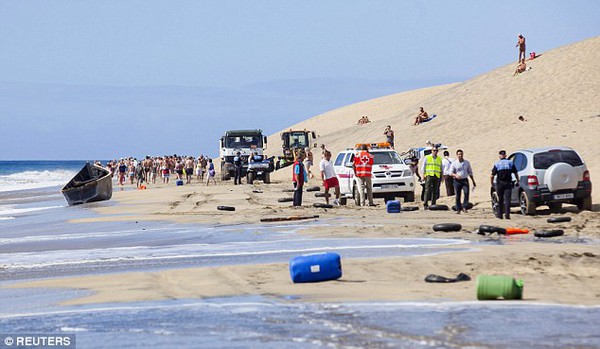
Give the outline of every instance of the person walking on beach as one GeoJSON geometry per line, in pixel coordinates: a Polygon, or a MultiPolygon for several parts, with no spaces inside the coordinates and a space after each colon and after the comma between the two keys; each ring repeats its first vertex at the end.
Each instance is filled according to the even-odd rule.
{"type": "Polygon", "coordinates": [[[201,155],[202,158],[200,162],[202,170],[201,177],[201,181],[203,181],[204,172],[205,174],[207,171],[208,162],[207,158],[209,157],[201,155]]]}
{"type": "Polygon", "coordinates": [[[450,170],[450,174],[454,179],[453,183],[456,196],[455,201],[457,214],[461,214],[461,210],[466,213],[467,211],[465,204],[469,202],[469,183],[468,178],[470,177],[475,189],[476,185],[473,175],[473,172],[469,161],[464,159],[464,155],[463,150],[460,149],[456,151],[457,158],[451,165],[450,170]],[[464,201],[461,201],[461,192],[464,192],[464,201]]]}
{"type": "Polygon", "coordinates": [[[238,151],[234,157],[233,159],[234,169],[234,185],[242,184],[241,181],[242,172],[242,168],[243,162],[241,157],[241,153],[238,151]]]}
{"type": "Polygon", "coordinates": [[[191,182],[194,172],[194,162],[193,157],[190,156],[186,159],[185,164],[186,182],[187,184],[191,184],[191,182]]]}
{"type": "Polygon", "coordinates": [[[362,144],[358,147],[358,151],[354,159],[354,172],[359,195],[359,200],[362,206],[366,206],[366,200],[367,198],[370,206],[375,206],[373,201],[372,182],[371,175],[372,177],[372,168],[374,160],[373,155],[369,153],[367,145],[362,144]],[[365,189],[367,193],[365,197],[365,189]]]}
{"type": "Polygon", "coordinates": [[[507,159],[506,152],[505,150],[499,150],[499,156],[500,160],[495,163],[492,169],[491,178],[491,185],[494,186],[494,177],[496,177],[496,181],[495,185],[497,196],[498,194],[499,208],[496,218],[503,219],[502,215],[504,214],[504,218],[510,219],[510,208],[512,188],[513,187],[512,174],[514,174],[517,181],[516,185],[518,185],[518,172],[512,160],[507,159]]]}
{"type": "Polygon", "coordinates": [[[526,47],[525,38],[522,34],[518,34],[518,41],[515,47],[519,47],[519,51],[518,62],[521,62],[522,58],[524,62],[526,51],[526,47]]]}
{"type": "Polygon", "coordinates": [[[216,182],[215,177],[216,173],[214,165],[212,161],[213,160],[209,158],[208,161],[208,169],[207,182],[207,186],[209,185],[211,178],[216,186],[216,182]]]}
{"type": "Polygon", "coordinates": [[[297,207],[302,205],[302,193],[304,184],[308,181],[308,176],[307,172],[304,167],[303,163],[304,159],[304,153],[300,150],[299,150],[295,161],[292,167],[292,176],[294,189],[293,200],[293,206],[297,207]]]}
{"type": "Polygon", "coordinates": [[[329,190],[333,187],[335,194],[335,199],[333,202],[334,205],[339,205],[340,192],[339,183],[335,171],[333,164],[330,160],[331,158],[331,152],[327,150],[324,153],[324,157],[320,163],[320,168],[321,176],[325,190],[325,199],[327,204],[329,204],[329,190]]]}
{"type": "Polygon", "coordinates": [[[394,148],[394,140],[395,138],[394,131],[392,130],[390,125],[388,125],[385,129],[383,134],[386,136],[386,140],[390,145],[393,150],[394,148]]]}
{"type": "Polygon", "coordinates": [[[424,210],[429,208],[428,201],[431,200],[432,205],[435,205],[438,197],[439,186],[439,182],[442,175],[442,159],[438,155],[438,149],[439,148],[435,147],[431,149],[431,154],[426,156],[424,159],[422,167],[423,176],[425,177],[425,191],[424,210]]]}
{"type": "Polygon", "coordinates": [[[450,172],[451,166],[455,159],[449,157],[449,153],[446,149],[443,153],[444,157],[442,161],[443,176],[443,180],[446,190],[447,196],[454,196],[455,194],[454,188],[453,179],[450,172]]]}
{"type": "Polygon", "coordinates": [[[127,173],[128,166],[125,163],[124,159],[121,159],[119,163],[118,169],[119,181],[119,185],[123,186],[125,182],[125,178],[127,173]]]}
{"type": "Polygon", "coordinates": [[[311,178],[311,180],[314,176],[311,170],[312,167],[314,163],[313,154],[309,147],[306,147],[305,149],[306,159],[305,157],[305,162],[306,170],[308,174],[308,178],[311,178]]]}
{"type": "Polygon", "coordinates": [[[169,162],[166,156],[162,161],[161,164],[161,172],[162,176],[163,184],[167,184],[169,183],[170,175],[170,171],[169,162]]]}

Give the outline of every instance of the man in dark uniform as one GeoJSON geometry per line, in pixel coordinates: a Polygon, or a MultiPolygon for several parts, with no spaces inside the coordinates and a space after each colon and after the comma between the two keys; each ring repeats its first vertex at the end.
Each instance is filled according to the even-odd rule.
{"type": "Polygon", "coordinates": [[[511,175],[514,174],[517,181],[515,185],[518,186],[518,172],[512,160],[507,159],[505,150],[500,150],[499,154],[500,160],[495,163],[492,169],[491,180],[491,185],[494,186],[494,178],[496,175],[496,190],[499,202],[499,209],[496,218],[503,219],[502,213],[506,219],[510,219],[511,195],[513,184],[511,175]]]}
{"type": "Polygon", "coordinates": [[[242,164],[242,159],[239,150],[233,160],[234,166],[235,168],[234,185],[240,184],[241,186],[242,164]]]}

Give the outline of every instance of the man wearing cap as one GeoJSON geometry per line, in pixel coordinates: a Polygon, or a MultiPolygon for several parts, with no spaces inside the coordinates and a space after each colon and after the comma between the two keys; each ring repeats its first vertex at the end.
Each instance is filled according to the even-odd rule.
{"type": "Polygon", "coordinates": [[[504,213],[504,218],[510,219],[511,195],[513,185],[512,174],[514,174],[517,181],[515,185],[518,186],[518,172],[512,160],[507,159],[505,150],[499,150],[499,156],[500,160],[495,163],[491,175],[491,185],[494,186],[494,178],[496,178],[495,188],[498,196],[499,208],[496,218],[502,219],[504,213]]]}
{"type": "Polygon", "coordinates": [[[438,147],[433,147],[430,155],[425,156],[422,168],[423,175],[425,179],[425,190],[424,209],[428,209],[428,202],[430,198],[432,205],[435,205],[438,197],[439,189],[440,178],[442,177],[442,160],[440,156],[438,156],[438,147]]]}

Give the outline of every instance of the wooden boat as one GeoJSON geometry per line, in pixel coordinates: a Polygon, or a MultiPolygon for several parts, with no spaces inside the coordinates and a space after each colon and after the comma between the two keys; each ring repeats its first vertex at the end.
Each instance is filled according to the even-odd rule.
{"type": "Polygon", "coordinates": [[[69,205],[74,205],[98,201],[109,200],[112,196],[112,180],[110,172],[105,168],[87,163],[61,190],[69,205]]]}

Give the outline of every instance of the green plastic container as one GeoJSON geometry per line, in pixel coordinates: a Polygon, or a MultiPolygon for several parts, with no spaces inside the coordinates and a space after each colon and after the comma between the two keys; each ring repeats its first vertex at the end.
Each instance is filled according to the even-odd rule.
{"type": "Polygon", "coordinates": [[[490,275],[479,275],[477,278],[477,300],[493,300],[501,298],[507,300],[522,299],[523,293],[523,287],[524,283],[523,280],[516,280],[512,277],[508,276],[490,275]]]}

